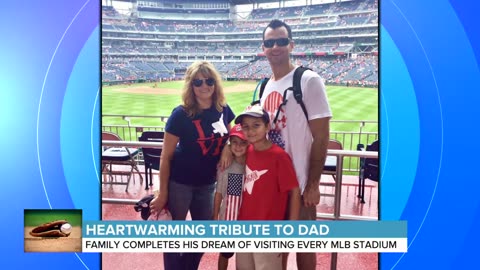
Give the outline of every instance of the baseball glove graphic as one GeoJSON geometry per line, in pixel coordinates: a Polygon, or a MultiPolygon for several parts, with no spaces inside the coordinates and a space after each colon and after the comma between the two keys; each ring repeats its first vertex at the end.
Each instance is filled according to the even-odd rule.
{"type": "MultiPolygon", "coordinates": [[[[29,234],[35,237],[68,237],[70,234],[70,230],[62,230],[62,225],[67,224],[68,224],[68,221],[64,220],[58,220],[50,222],[38,226],[33,229],[29,234]]],[[[71,226],[66,226],[69,227],[71,226]]]]}

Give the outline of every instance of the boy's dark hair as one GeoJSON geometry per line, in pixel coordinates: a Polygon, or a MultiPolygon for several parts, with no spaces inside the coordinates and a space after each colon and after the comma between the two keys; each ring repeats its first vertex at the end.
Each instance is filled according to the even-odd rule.
{"type": "Polygon", "coordinates": [[[277,19],[273,19],[265,28],[263,31],[262,40],[264,40],[265,33],[267,28],[278,29],[276,28],[284,27],[287,29],[288,37],[291,41],[293,39],[292,37],[292,33],[291,29],[289,25],[282,21],[277,19]]]}

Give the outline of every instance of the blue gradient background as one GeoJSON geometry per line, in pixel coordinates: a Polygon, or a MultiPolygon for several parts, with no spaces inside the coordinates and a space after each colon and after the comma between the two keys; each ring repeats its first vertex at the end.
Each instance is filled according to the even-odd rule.
{"type": "MultiPolygon", "coordinates": [[[[381,269],[468,269],[478,267],[476,239],[480,239],[480,199],[478,195],[480,184],[474,170],[476,163],[474,153],[479,151],[478,136],[474,126],[478,121],[480,99],[478,89],[480,54],[480,36],[476,28],[480,4],[475,1],[380,1],[380,75],[381,162],[382,174],[380,215],[383,220],[408,220],[409,252],[404,254],[382,254],[380,260],[381,269]]],[[[56,1],[6,1],[0,10],[1,29],[0,102],[0,125],[1,160],[2,198],[4,218],[0,222],[5,241],[1,248],[0,269],[100,269],[100,254],[64,253],[23,253],[23,209],[83,209],[84,220],[98,220],[100,216],[99,170],[100,60],[100,1],[56,1]]]]}
{"type": "Polygon", "coordinates": [[[23,240],[23,209],[83,209],[83,219],[88,220],[100,219],[100,204],[99,185],[95,165],[98,169],[99,130],[100,44],[100,1],[11,1],[3,2],[0,10],[2,43],[0,41],[1,61],[1,75],[0,106],[2,131],[0,140],[2,152],[1,163],[3,218],[0,226],[5,239],[0,248],[2,256],[0,269],[100,269],[100,255],[89,253],[24,253],[23,240]]]}

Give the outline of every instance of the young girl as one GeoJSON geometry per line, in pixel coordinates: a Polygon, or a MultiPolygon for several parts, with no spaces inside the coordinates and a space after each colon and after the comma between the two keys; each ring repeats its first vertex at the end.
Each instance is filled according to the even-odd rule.
{"type": "MultiPolygon", "coordinates": [[[[240,206],[242,189],[245,176],[245,156],[248,144],[242,131],[240,124],[236,124],[230,131],[229,137],[231,150],[234,157],[232,164],[224,170],[218,170],[217,175],[217,180],[214,204],[214,220],[237,220],[238,212],[240,206]]],[[[233,253],[221,253],[218,260],[218,270],[226,270],[228,266],[228,261],[233,255],[233,253]]]]}
{"type": "MultiPolygon", "coordinates": [[[[250,144],[247,149],[246,164],[246,172],[241,205],[238,220],[297,220],[299,216],[300,202],[300,192],[296,176],[291,159],[283,149],[269,141],[266,136],[270,127],[269,115],[258,105],[254,105],[241,114],[236,118],[235,123],[241,123],[242,129],[246,138],[250,144]]],[[[270,270],[282,269],[282,257],[280,253],[237,253],[236,262],[237,269],[270,270]]]]}

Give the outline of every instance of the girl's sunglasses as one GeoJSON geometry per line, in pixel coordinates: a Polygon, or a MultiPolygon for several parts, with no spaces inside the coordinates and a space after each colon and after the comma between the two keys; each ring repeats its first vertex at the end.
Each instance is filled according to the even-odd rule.
{"type": "Polygon", "coordinates": [[[273,48],[275,43],[279,46],[282,47],[286,46],[290,43],[290,39],[288,38],[281,38],[277,39],[273,39],[265,40],[263,42],[264,47],[269,48],[273,48]]]}
{"type": "Polygon", "coordinates": [[[204,80],[200,79],[196,79],[192,80],[193,85],[197,87],[198,87],[202,86],[204,81],[207,85],[208,86],[213,86],[215,84],[215,80],[212,78],[208,78],[204,80]]]}

